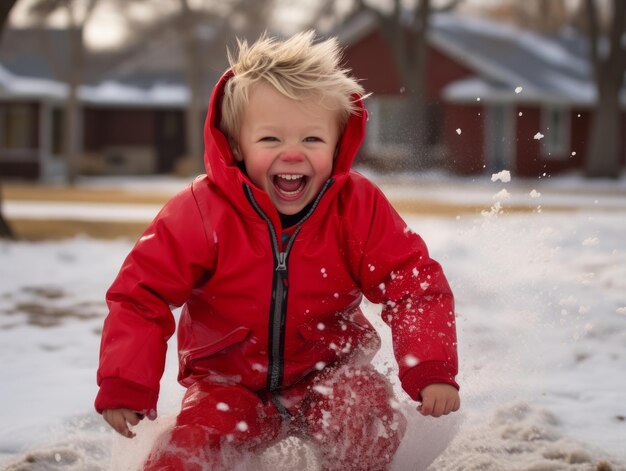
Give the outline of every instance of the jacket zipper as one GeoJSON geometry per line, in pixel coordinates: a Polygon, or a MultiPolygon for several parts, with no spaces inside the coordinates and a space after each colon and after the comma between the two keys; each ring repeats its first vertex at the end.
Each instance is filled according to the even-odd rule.
{"type": "Polygon", "coordinates": [[[266,223],[270,233],[274,258],[274,270],[270,311],[268,349],[268,366],[267,387],[268,391],[277,391],[282,385],[284,374],[284,342],[287,306],[288,284],[288,270],[287,266],[289,254],[303,223],[309,218],[318,205],[321,198],[330,186],[334,183],[334,179],[328,179],[321,190],[308,213],[301,219],[287,243],[284,251],[280,250],[279,238],[271,220],[262,210],[254,198],[250,186],[245,183],[243,185],[246,196],[255,210],[266,223]]]}

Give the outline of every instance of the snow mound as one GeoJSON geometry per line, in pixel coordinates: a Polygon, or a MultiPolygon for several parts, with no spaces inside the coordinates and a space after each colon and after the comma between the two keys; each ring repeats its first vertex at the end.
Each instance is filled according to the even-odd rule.
{"type": "Polygon", "coordinates": [[[626,469],[622,466],[613,464],[601,453],[571,439],[562,436],[558,431],[559,420],[556,416],[544,409],[532,406],[524,402],[516,402],[497,409],[489,422],[472,428],[465,428],[450,445],[448,449],[428,469],[433,471],[458,470],[470,471],[475,470],[487,471],[494,470],[539,471],[617,471],[626,469]]]}

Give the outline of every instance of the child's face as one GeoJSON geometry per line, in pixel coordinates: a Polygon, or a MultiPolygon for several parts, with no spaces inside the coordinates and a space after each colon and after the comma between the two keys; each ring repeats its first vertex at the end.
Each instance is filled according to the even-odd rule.
{"type": "Polygon", "coordinates": [[[234,151],[235,158],[239,161],[243,161],[249,178],[260,188],[266,192],[279,212],[287,215],[296,214],[314,199],[332,173],[333,161],[339,137],[338,111],[322,106],[319,100],[310,99],[299,101],[295,101],[284,96],[269,84],[261,83],[251,89],[249,101],[242,118],[238,140],[238,147],[234,151]]]}

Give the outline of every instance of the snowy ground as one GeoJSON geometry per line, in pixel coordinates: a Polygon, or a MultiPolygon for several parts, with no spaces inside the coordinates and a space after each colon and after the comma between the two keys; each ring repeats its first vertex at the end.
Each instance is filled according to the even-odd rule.
{"type": "MultiPolygon", "coordinates": [[[[613,469],[626,470],[626,269],[626,195],[623,180],[599,186],[581,183],[476,181],[438,181],[439,193],[460,202],[474,201],[485,206],[485,213],[452,217],[405,216],[411,227],[425,238],[434,257],[444,265],[457,299],[463,413],[440,419],[425,419],[411,412],[411,427],[396,458],[395,471],[424,470],[434,459],[431,470],[594,470],[598,462],[605,459],[613,469]],[[519,202],[545,207],[528,213],[507,214],[507,206],[519,202]],[[545,209],[551,204],[579,207],[579,211],[557,212],[545,209]],[[505,209],[501,214],[496,206],[499,201],[505,209]]],[[[167,424],[176,412],[183,389],[176,384],[175,357],[170,354],[164,379],[158,422],[142,424],[133,442],[114,436],[92,410],[101,323],[106,311],[102,297],[131,245],[128,241],[101,241],[80,237],[59,242],[0,242],[0,467],[13,470],[81,470],[130,469],[150,447],[150,438],[167,424]]],[[[375,362],[382,371],[395,369],[387,343],[375,362]]],[[[365,309],[388,341],[388,332],[377,319],[378,307],[365,303],[365,309]]],[[[50,209],[43,205],[30,210],[33,218],[50,209]]],[[[399,197],[416,198],[417,189],[400,193],[399,197]]],[[[293,461],[273,469],[297,469],[293,461]]],[[[139,190],[141,183],[119,181],[139,190]]],[[[413,409],[404,395],[406,413],[413,409]]],[[[183,184],[171,181],[171,192],[183,184]]]]}

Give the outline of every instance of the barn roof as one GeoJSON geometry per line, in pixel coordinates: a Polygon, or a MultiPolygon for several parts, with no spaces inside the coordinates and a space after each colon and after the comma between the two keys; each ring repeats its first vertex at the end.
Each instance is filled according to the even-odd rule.
{"type": "MultiPolygon", "coordinates": [[[[479,98],[486,101],[537,102],[552,102],[558,104],[573,104],[590,105],[597,99],[589,57],[589,43],[586,37],[572,29],[565,29],[557,34],[542,34],[510,24],[472,16],[449,13],[437,13],[432,15],[429,33],[429,41],[432,46],[464,66],[475,72],[475,76],[448,85],[443,92],[444,99],[457,102],[475,101],[479,98]]],[[[358,42],[378,27],[376,14],[364,11],[350,17],[336,32],[341,42],[347,47],[358,42]]]]}

